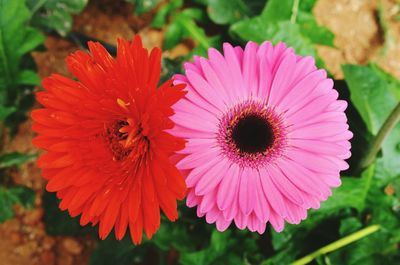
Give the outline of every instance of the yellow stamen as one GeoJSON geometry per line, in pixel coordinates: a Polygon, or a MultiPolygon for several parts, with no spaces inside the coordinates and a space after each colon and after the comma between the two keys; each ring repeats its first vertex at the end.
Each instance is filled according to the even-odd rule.
{"type": "Polygon", "coordinates": [[[123,101],[122,99],[118,98],[117,100],[117,104],[123,108],[124,109],[128,111],[127,105],[128,107],[130,104],[123,101]]]}

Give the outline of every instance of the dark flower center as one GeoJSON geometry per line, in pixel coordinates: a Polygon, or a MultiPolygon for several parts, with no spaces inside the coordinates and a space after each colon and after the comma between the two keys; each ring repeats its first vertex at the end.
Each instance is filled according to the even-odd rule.
{"type": "Polygon", "coordinates": [[[126,148],[123,144],[122,142],[127,139],[128,134],[127,133],[123,133],[119,131],[120,129],[129,124],[125,121],[117,121],[107,128],[105,136],[108,143],[113,154],[113,158],[115,161],[119,161],[124,159],[125,158],[131,153],[132,149],[131,147],[126,148]]]}
{"type": "Polygon", "coordinates": [[[234,106],[226,112],[220,121],[217,137],[218,144],[221,148],[224,155],[229,159],[237,164],[241,167],[245,167],[258,168],[271,162],[277,157],[281,156],[286,144],[286,129],[284,125],[282,117],[277,115],[274,110],[267,107],[264,102],[258,102],[253,100],[249,100],[234,106]]]}
{"type": "Polygon", "coordinates": [[[273,145],[275,139],[273,129],[269,122],[264,118],[254,114],[250,114],[241,118],[233,128],[232,131],[232,138],[236,146],[241,152],[254,154],[255,153],[260,153],[264,152],[273,145]]]}

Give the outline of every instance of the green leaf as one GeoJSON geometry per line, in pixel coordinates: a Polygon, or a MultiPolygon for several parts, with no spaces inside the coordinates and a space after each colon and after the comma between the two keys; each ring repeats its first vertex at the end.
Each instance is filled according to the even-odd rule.
{"type": "Polygon", "coordinates": [[[2,187],[0,187],[0,223],[2,223],[5,221],[14,217],[13,205],[18,202],[18,198],[12,193],[8,190],[2,187]]]}
{"type": "Polygon", "coordinates": [[[181,25],[177,23],[171,23],[167,28],[164,38],[164,49],[170,49],[174,47],[182,40],[183,36],[183,31],[181,25]]]}
{"type": "Polygon", "coordinates": [[[90,259],[90,265],[108,265],[112,264],[121,265],[144,264],[152,264],[144,262],[146,258],[146,253],[148,250],[148,245],[144,244],[138,246],[134,246],[131,241],[129,236],[125,236],[123,240],[117,241],[113,236],[109,236],[106,240],[98,242],[96,248],[92,253],[90,259]]]}
{"type": "Polygon", "coordinates": [[[294,0],[269,0],[263,11],[261,15],[264,21],[269,22],[274,22],[285,21],[290,20],[292,13],[293,6],[294,2],[294,0]]]}
{"type": "Polygon", "coordinates": [[[350,217],[342,220],[340,226],[340,230],[339,228],[340,235],[345,236],[354,232],[362,228],[362,224],[358,218],[354,217],[350,217]]]}
{"type": "Polygon", "coordinates": [[[232,241],[229,240],[231,233],[229,230],[222,233],[214,230],[211,236],[210,246],[200,251],[189,253],[183,253],[180,258],[180,263],[183,265],[203,265],[216,264],[216,260],[224,255],[227,249],[232,241]]]}
{"type": "Polygon", "coordinates": [[[269,24],[268,27],[262,17],[258,17],[248,20],[244,20],[232,25],[231,30],[241,38],[241,39],[254,41],[260,43],[266,40],[268,40],[275,44],[281,41],[285,42],[288,46],[293,47],[298,54],[305,55],[310,55],[316,58],[317,54],[312,44],[311,40],[303,36],[301,33],[299,25],[291,23],[287,21],[269,24]]]}
{"type": "Polygon", "coordinates": [[[37,156],[37,154],[24,154],[16,152],[12,152],[14,153],[9,153],[1,155],[0,158],[0,169],[9,167],[16,166],[20,165],[28,161],[35,159],[37,156]]]}
{"type": "MultiPolygon", "coordinates": [[[[346,65],[342,66],[346,81],[349,87],[351,100],[366,124],[369,132],[375,135],[379,130],[400,99],[399,93],[400,89],[400,82],[389,75],[375,65],[371,64],[366,66],[352,65],[346,65]]],[[[400,124],[397,124],[390,134],[386,138],[382,146],[382,157],[378,159],[378,163],[382,163],[382,167],[387,177],[395,177],[400,175],[400,159],[397,158],[400,156],[400,124]]]]}
{"type": "Polygon", "coordinates": [[[191,236],[194,231],[189,229],[187,224],[178,219],[177,223],[162,222],[160,228],[157,232],[152,239],[153,243],[162,250],[167,251],[172,247],[183,253],[188,252],[195,251],[195,243],[201,243],[195,236],[191,236]]]}
{"type": "Polygon", "coordinates": [[[38,75],[34,71],[30,70],[24,70],[20,72],[19,71],[17,79],[17,83],[23,85],[30,85],[39,86],[41,82],[41,81],[38,75]]]}
{"type": "Polygon", "coordinates": [[[191,38],[198,43],[198,45],[206,49],[211,48],[212,44],[210,40],[205,33],[204,29],[200,28],[191,17],[186,14],[182,13],[177,13],[174,18],[174,22],[177,23],[184,32],[184,35],[191,38]]]}
{"type": "Polygon", "coordinates": [[[223,25],[232,23],[240,20],[246,17],[250,14],[250,10],[247,5],[243,0],[234,0],[230,1],[222,0],[208,0],[208,6],[207,11],[210,18],[214,23],[223,25]]]}
{"type": "Polygon", "coordinates": [[[377,65],[375,64],[370,64],[369,66],[371,67],[376,75],[385,82],[388,90],[394,95],[397,100],[400,100],[400,81],[390,74],[386,72],[377,65]]]}
{"type": "Polygon", "coordinates": [[[184,15],[189,17],[196,21],[204,21],[206,19],[206,15],[204,11],[202,9],[196,8],[186,8],[180,12],[184,15]]]}
{"type": "Polygon", "coordinates": [[[169,15],[171,21],[166,30],[164,41],[164,49],[170,49],[177,45],[183,38],[191,38],[196,44],[202,53],[210,47],[211,47],[215,44],[219,44],[219,41],[216,41],[216,38],[208,37],[203,29],[196,24],[196,21],[204,21],[205,17],[203,10],[198,8],[186,8],[181,11],[179,9],[183,4],[181,0],[176,0],[170,2],[161,8],[161,13],[156,15],[155,19],[153,22],[153,26],[160,28],[167,22],[167,18],[169,15]]]}
{"type": "Polygon", "coordinates": [[[72,18],[70,14],[66,11],[61,9],[62,10],[57,10],[51,11],[50,15],[48,16],[42,16],[34,19],[33,24],[34,25],[43,28],[44,31],[50,32],[54,30],[60,35],[64,37],[68,34],[72,27],[72,18]]]}
{"type": "Polygon", "coordinates": [[[372,134],[376,134],[395,105],[398,101],[392,93],[390,89],[388,89],[389,85],[388,80],[382,77],[381,73],[377,71],[375,66],[371,65],[366,66],[354,65],[343,65],[342,69],[344,73],[345,79],[349,87],[351,95],[351,100],[357,109],[366,124],[368,129],[372,134]]]}
{"type": "Polygon", "coordinates": [[[150,11],[157,6],[158,3],[160,3],[160,0],[125,0],[128,2],[133,4],[134,6],[134,13],[138,15],[141,15],[145,13],[150,11]]]}
{"type": "MultiPolygon", "coordinates": [[[[35,29],[28,26],[27,23],[30,18],[30,14],[23,0],[17,0],[13,1],[5,0],[0,0],[0,107],[1,117],[3,120],[15,112],[10,110],[19,110],[18,103],[24,100],[27,90],[31,90],[32,87],[21,86],[20,77],[27,77],[26,71],[32,70],[23,65],[27,53],[31,51],[44,41],[44,37],[35,29]]],[[[30,81],[38,81],[32,79],[32,75],[30,75],[30,81]]]]}
{"type": "Polygon", "coordinates": [[[1,106],[0,104],[0,120],[3,120],[12,113],[16,111],[16,108],[14,106],[10,107],[1,106]]]}
{"type": "Polygon", "coordinates": [[[0,186],[0,223],[1,223],[9,219],[14,217],[13,205],[18,203],[23,205],[24,207],[31,208],[33,205],[35,196],[35,192],[28,188],[20,186],[16,186],[9,189],[0,186]]]}
{"type": "Polygon", "coordinates": [[[178,9],[182,7],[184,3],[183,0],[170,0],[169,2],[173,10],[174,10],[178,9]]]}
{"type": "Polygon", "coordinates": [[[19,56],[23,56],[25,54],[30,52],[40,45],[44,42],[44,35],[40,34],[38,30],[27,26],[26,30],[26,34],[23,41],[20,46],[18,46],[16,51],[19,56]]]}
{"type": "Polygon", "coordinates": [[[361,178],[342,177],[342,185],[338,188],[334,189],[332,196],[326,201],[321,204],[321,208],[316,211],[316,214],[325,214],[330,212],[334,212],[340,209],[351,207],[356,209],[361,212],[365,207],[365,205],[368,193],[371,186],[371,182],[374,175],[375,170],[375,166],[371,166],[363,172],[361,178]]]}
{"type": "Polygon", "coordinates": [[[316,20],[314,16],[310,13],[299,11],[297,19],[298,24],[300,25],[300,29],[301,33],[303,36],[307,36],[311,41],[314,44],[326,45],[327,46],[334,47],[334,35],[331,31],[324,27],[318,25],[316,20]]]}
{"type": "Polygon", "coordinates": [[[295,13],[293,13],[295,0],[269,0],[261,15],[250,19],[245,19],[233,24],[230,28],[231,33],[246,41],[252,40],[260,43],[269,39],[274,43],[282,41],[289,46],[294,48],[297,53],[301,55],[310,55],[317,59],[317,64],[323,67],[323,61],[319,58],[314,45],[319,44],[333,46],[333,34],[327,29],[318,25],[314,17],[311,12],[312,7],[314,3],[308,2],[307,5],[300,5],[295,13]]]}
{"type": "MultiPolygon", "coordinates": [[[[335,253],[330,254],[329,258],[333,264],[371,264],[375,265],[382,264],[396,264],[395,260],[399,258],[397,245],[400,241],[400,214],[398,210],[395,206],[396,202],[396,198],[385,193],[383,187],[387,184],[381,183],[374,175],[374,179],[371,184],[371,188],[367,196],[366,221],[371,224],[377,224],[381,225],[380,231],[371,235],[369,239],[363,239],[335,253]]],[[[341,221],[340,231],[342,235],[353,230],[362,225],[363,220],[359,220],[356,218],[352,217],[341,221]]],[[[396,186],[396,193],[399,191],[396,186]]]]}
{"type": "Polygon", "coordinates": [[[382,157],[377,159],[377,164],[379,166],[381,177],[388,179],[400,177],[400,158],[399,160],[400,154],[400,123],[398,123],[391,132],[386,138],[382,145],[382,157]]]}
{"type": "Polygon", "coordinates": [[[211,239],[209,245],[196,252],[189,252],[185,251],[181,253],[179,261],[183,265],[208,265],[231,264],[258,264],[262,258],[260,254],[260,249],[257,242],[258,236],[248,231],[241,231],[235,228],[235,229],[226,231],[221,233],[214,229],[211,235],[211,239]]]}
{"type": "Polygon", "coordinates": [[[54,30],[62,36],[66,36],[67,33],[71,30],[72,24],[72,14],[76,14],[82,11],[87,4],[88,0],[44,0],[39,2],[36,0],[27,0],[27,3],[30,8],[35,11],[32,16],[31,20],[33,25],[43,29],[43,30],[48,31],[54,30]]]}
{"type": "Polygon", "coordinates": [[[29,12],[25,5],[23,0],[8,1],[6,0],[0,0],[0,92],[6,91],[6,89],[11,89],[10,86],[15,83],[19,68],[21,57],[28,50],[22,47],[29,47],[29,50],[33,49],[44,40],[43,36],[41,35],[35,30],[27,26],[26,24],[30,16],[29,12]]]}
{"type": "Polygon", "coordinates": [[[9,192],[13,194],[18,199],[17,203],[21,204],[24,207],[28,209],[30,209],[34,207],[35,195],[35,191],[27,187],[21,186],[14,186],[9,189],[9,192]]]}
{"type": "Polygon", "coordinates": [[[172,7],[173,6],[169,3],[162,6],[155,15],[155,16],[152,21],[151,26],[155,28],[160,29],[165,25],[167,24],[167,19],[170,12],[171,12],[172,7]]]}
{"type": "Polygon", "coordinates": [[[317,1],[318,0],[300,0],[299,3],[299,10],[301,10],[307,12],[312,12],[312,10],[314,7],[317,1]]]}
{"type": "Polygon", "coordinates": [[[64,10],[69,13],[74,14],[81,12],[88,2],[88,0],[46,0],[46,2],[43,6],[51,10],[60,9],[64,10]]]}
{"type": "MultiPolygon", "coordinates": [[[[200,46],[196,46],[186,57],[185,55],[186,60],[187,60],[191,59],[194,55],[198,56],[207,57],[208,55],[208,49],[204,47],[199,45],[200,46]]],[[[217,35],[218,36],[208,37],[208,40],[210,44],[210,47],[221,47],[221,36],[217,35]]]]}

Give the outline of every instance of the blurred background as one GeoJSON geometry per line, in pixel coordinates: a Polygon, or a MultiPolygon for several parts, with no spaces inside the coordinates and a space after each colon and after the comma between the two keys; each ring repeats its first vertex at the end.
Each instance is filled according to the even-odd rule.
{"type": "Polygon", "coordinates": [[[0,0],[0,265],[86,265],[181,264],[185,265],[254,264],[288,264],[324,246],[372,224],[380,224],[380,230],[349,245],[319,256],[310,264],[400,264],[400,128],[399,123],[385,140],[375,162],[361,174],[355,170],[372,139],[400,99],[400,0],[171,0],[0,0]],[[161,227],[152,240],[146,240],[139,246],[132,246],[129,235],[118,243],[112,234],[104,241],[98,240],[96,227],[80,227],[77,218],[73,219],[59,210],[57,198],[44,190],[45,183],[34,163],[39,153],[31,144],[33,134],[29,117],[31,109],[37,107],[32,93],[41,89],[41,78],[57,72],[70,77],[64,61],[66,56],[77,49],[85,49],[87,40],[99,40],[114,54],[117,37],[132,39],[135,34],[140,34],[146,48],[163,47],[163,80],[182,70],[180,65],[194,54],[205,55],[209,46],[219,49],[225,40],[240,46],[249,40],[260,42],[267,40],[285,42],[300,54],[315,56],[318,66],[328,69],[342,98],[351,102],[347,112],[351,129],[354,133],[351,168],[343,174],[343,184],[318,211],[310,211],[308,219],[299,225],[286,225],[285,231],[279,234],[268,229],[263,235],[240,230],[232,226],[225,233],[219,233],[203,219],[196,218],[195,211],[180,204],[180,218],[174,225],[163,220],[161,227]]]}

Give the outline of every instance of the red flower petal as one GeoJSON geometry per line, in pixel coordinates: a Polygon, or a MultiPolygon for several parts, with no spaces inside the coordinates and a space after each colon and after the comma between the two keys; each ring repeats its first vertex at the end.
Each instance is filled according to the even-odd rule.
{"type": "Polygon", "coordinates": [[[129,226],[132,241],[136,244],[141,242],[143,229],[149,238],[156,232],[160,224],[160,207],[171,221],[178,219],[176,199],[183,199],[186,193],[186,188],[183,178],[170,159],[175,152],[183,148],[185,141],[166,132],[174,126],[169,117],[173,114],[172,105],[185,95],[183,84],[174,86],[169,80],[157,88],[161,70],[161,50],[155,48],[149,53],[142,45],[140,37],[136,36],[133,42],[118,39],[117,57],[114,59],[100,43],[88,42],[90,54],[78,50],[66,59],[69,71],[79,80],[75,81],[55,74],[43,80],[44,91],[37,93],[37,99],[44,107],[33,111],[31,115],[34,122],[31,128],[39,134],[33,141],[34,145],[47,151],[38,161],[38,166],[43,169],[43,177],[48,180],[47,190],[57,192],[57,196],[61,199],[60,208],[68,211],[72,217],[81,214],[81,225],[99,223],[99,236],[104,240],[114,227],[116,239],[122,240],[129,226]]]}

